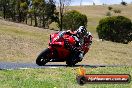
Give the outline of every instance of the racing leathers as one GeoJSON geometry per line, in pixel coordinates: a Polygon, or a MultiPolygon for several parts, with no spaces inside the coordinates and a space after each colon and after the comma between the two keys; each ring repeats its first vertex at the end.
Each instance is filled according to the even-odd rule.
{"type": "Polygon", "coordinates": [[[65,39],[65,48],[71,51],[70,59],[71,58],[81,60],[82,60],[85,54],[87,53],[92,42],[92,36],[90,32],[86,32],[88,33],[82,38],[77,37],[76,32],[74,32],[67,30],[69,31],[60,31],[59,34],[58,38],[60,38],[64,36],[65,34],[71,36],[75,39],[75,45],[71,45],[73,44],[69,43],[67,39],[65,39]]]}
{"type": "Polygon", "coordinates": [[[84,39],[82,46],[84,51],[83,55],[84,55],[88,52],[90,47],[92,43],[92,39],[93,37],[90,32],[87,32],[86,36],[85,34],[83,41],[84,39]]]}
{"type": "Polygon", "coordinates": [[[64,35],[68,35],[73,37],[75,41],[75,44],[74,45],[70,43],[69,42],[67,38],[64,39],[65,41],[64,40],[65,44],[65,48],[66,48],[71,51],[75,51],[75,52],[83,50],[82,49],[81,44],[78,37],[77,37],[75,33],[69,30],[67,31],[63,31],[59,32],[59,38],[63,37],[64,35]]]}

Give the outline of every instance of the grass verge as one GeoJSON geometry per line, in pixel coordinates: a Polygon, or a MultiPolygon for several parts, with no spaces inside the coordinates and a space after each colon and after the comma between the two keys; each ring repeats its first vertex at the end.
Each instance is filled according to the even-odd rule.
{"type": "MultiPolygon", "coordinates": [[[[57,68],[41,69],[37,69],[19,70],[1,70],[0,73],[0,88],[131,88],[132,86],[132,82],[131,82],[128,84],[86,84],[82,86],[78,85],[76,81],[76,69],[78,68],[72,68],[66,67],[68,68],[57,68]]],[[[132,67],[101,67],[97,68],[86,68],[87,74],[130,74],[132,77],[132,67]]]]}

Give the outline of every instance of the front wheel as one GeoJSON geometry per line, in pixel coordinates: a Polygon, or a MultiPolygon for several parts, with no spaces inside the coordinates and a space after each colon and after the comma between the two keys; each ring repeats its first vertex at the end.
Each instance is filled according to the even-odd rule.
{"type": "Polygon", "coordinates": [[[40,66],[44,66],[50,59],[49,57],[50,51],[50,49],[48,48],[46,49],[40,53],[36,60],[36,64],[40,66]]]}

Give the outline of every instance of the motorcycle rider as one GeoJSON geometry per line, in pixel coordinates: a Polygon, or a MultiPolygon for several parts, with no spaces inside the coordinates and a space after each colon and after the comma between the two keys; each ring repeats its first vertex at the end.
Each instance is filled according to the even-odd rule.
{"type": "Polygon", "coordinates": [[[82,50],[86,50],[84,52],[84,55],[87,53],[92,43],[92,39],[93,37],[91,33],[92,32],[87,32],[87,33],[84,37],[84,41],[83,45],[82,45],[84,49],[82,50]]]}
{"type": "Polygon", "coordinates": [[[81,46],[80,51],[82,52],[79,53],[79,57],[82,61],[82,59],[86,53],[87,53],[89,49],[91,44],[92,44],[92,38],[93,38],[90,32],[87,32],[87,30],[84,26],[80,26],[74,33],[75,33],[79,40],[80,46],[81,46]],[[85,50],[85,51],[84,52],[84,50],[85,50]]]}
{"type": "Polygon", "coordinates": [[[92,36],[90,32],[87,32],[87,30],[84,26],[80,26],[77,30],[73,32],[69,30],[67,31],[61,31],[59,34],[59,35],[58,39],[64,35],[67,34],[73,37],[74,37],[75,41],[76,39],[76,44],[74,45],[70,44],[65,38],[65,47],[71,51],[72,52],[70,57],[74,59],[75,58],[76,60],[76,58],[80,60],[82,60],[82,59],[86,53],[87,53],[92,42],[92,36]]]}

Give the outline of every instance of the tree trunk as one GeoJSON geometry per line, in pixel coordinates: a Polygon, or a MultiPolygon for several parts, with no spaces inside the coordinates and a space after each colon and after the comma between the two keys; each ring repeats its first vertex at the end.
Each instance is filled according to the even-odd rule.
{"type": "Polygon", "coordinates": [[[26,23],[27,25],[27,13],[26,15],[26,19],[25,17],[26,23]]]}
{"type": "Polygon", "coordinates": [[[62,27],[63,23],[62,18],[63,17],[61,13],[60,18],[60,31],[62,31],[62,27]]]}
{"type": "Polygon", "coordinates": [[[38,26],[36,13],[34,11],[34,13],[35,25],[33,26],[37,27],[38,26]]]}
{"type": "Polygon", "coordinates": [[[62,31],[63,25],[63,19],[62,21],[63,17],[63,13],[64,7],[63,1],[60,0],[60,31],[62,31]]]}
{"type": "Polygon", "coordinates": [[[32,25],[32,14],[31,16],[31,27],[32,25]]]}
{"type": "Polygon", "coordinates": [[[21,15],[20,6],[20,0],[19,0],[17,5],[18,17],[18,22],[21,22],[22,21],[21,17],[22,19],[21,15]]]}
{"type": "Polygon", "coordinates": [[[45,16],[43,14],[43,20],[42,18],[43,21],[42,26],[44,29],[45,25],[45,16]]]}
{"type": "Polygon", "coordinates": [[[16,16],[15,9],[16,8],[12,9],[15,10],[11,12],[13,12],[12,19],[14,21],[16,21],[16,17],[14,16],[16,16]]]}
{"type": "Polygon", "coordinates": [[[6,7],[7,6],[3,5],[3,16],[5,20],[6,18],[6,7]]]}
{"type": "Polygon", "coordinates": [[[43,27],[41,25],[41,14],[39,17],[39,27],[43,27]]]}

